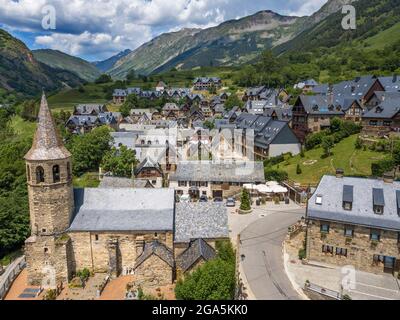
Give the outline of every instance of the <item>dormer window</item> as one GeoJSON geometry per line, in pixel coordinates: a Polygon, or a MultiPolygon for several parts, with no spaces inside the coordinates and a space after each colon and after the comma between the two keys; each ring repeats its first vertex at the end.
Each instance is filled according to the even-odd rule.
{"type": "Polygon", "coordinates": [[[317,194],[315,203],[318,205],[322,205],[323,197],[322,195],[318,195],[317,194]]]}
{"type": "Polygon", "coordinates": [[[375,214],[377,214],[382,215],[384,212],[384,208],[385,204],[384,197],[383,189],[378,189],[374,188],[373,191],[373,209],[375,214]]]}
{"type": "Polygon", "coordinates": [[[345,185],[343,187],[343,209],[347,211],[351,211],[353,206],[353,186],[345,185]]]}

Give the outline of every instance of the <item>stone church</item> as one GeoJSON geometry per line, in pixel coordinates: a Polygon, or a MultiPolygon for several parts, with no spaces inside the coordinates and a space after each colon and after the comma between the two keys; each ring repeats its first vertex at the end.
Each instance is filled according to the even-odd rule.
{"type": "Polygon", "coordinates": [[[45,95],[43,95],[38,116],[38,125],[32,147],[25,157],[26,164],[30,211],[31,235],[26,241],[25,248],[29,284],[50,288],[68,284],[77,272],[86,268],[96,273],[105,273],[113,277],[131,274],[145,286],[159,286],[171,284],[179,277],[191,271],[203,262],[214,258],[216,254],[215,245],[216,241],[229,239],[227,211],[224,205],[212,203],[199,203],[195,204],[175,203],[175,191],[171,189],[138,189],[114,186],[109,188],[87,189],[73,189],[71,153],[67,150],[57,132],[45,95]]]}

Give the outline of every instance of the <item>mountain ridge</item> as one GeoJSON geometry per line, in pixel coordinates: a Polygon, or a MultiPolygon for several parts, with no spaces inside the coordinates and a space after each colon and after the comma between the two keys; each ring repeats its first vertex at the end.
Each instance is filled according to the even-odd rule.
{"type": "Polygon", "coordinates": [[[72,56],[58,50],[46,49],[40,49],[32,51],[35,58],[39,61],[53,68],[64,70],[74,73],[79,77],[84,80],[89,81],[93,81],[100,76],[101,72],[93,65],[85,60],[78,57],[72,56]]]}
{"type": "Polygon", "coordinates": [[[311,26],[318,23],[331,14],[338,11],[345,4],[349,4],[358,0],[330,0],[311,16],[285,16],[270,10],[263,10],[251,15],[238,19],[229,20],[210,28],[196,30],[194,34],[189,36],[182,30],[172,33],[165,33],[144,44],[122,59],[117,62],[109,72],[115,79],[123,79],[131,69],[138,73],[147,74],[164,72],[173,68],[182,69],[189,69],[204,66],[233,66],[247,63],[252,61],[264,50],[273,48],[289,41],[311,26]],[[149,52],[151,48],[155,49],[157,54],[149,52]],[[167,41],[175,35],[175,41],[167,41]]]}

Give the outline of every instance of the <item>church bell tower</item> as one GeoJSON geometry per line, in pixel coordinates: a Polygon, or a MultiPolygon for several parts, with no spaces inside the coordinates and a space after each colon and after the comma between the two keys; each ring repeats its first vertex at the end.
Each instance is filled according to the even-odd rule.
{"type": "Polygon", "coordinates": [[[56,126],[51,115],[45,95],[43,93],[38,118],[38,123],[32,146],[25,157],[26,163],[30,215],[31,237],[26,240],[25,251],[27,260],[28,280],[31,285],[40,285],[53,287],[58,283],[68,281],[69,276],[68,259],[67,259],[70,243],[69,238],[65,233],[70,225],[74,207],[72,177],[71,154],[65,147],[57,132],[56,126]]]}

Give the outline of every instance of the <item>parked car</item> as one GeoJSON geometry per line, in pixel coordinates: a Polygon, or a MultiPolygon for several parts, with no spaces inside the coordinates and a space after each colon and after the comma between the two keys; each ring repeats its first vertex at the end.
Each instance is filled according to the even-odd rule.
{"type": "Polygon", "coordinates": [[[229,207],[234,207],[236,206],[236,202],[234,198],[228,198],[226,202],[226,206],[229,207]]]}
{"type": "Polygon", "coordinates": [[[185,194],[180,197],[180,202],[185,203],[186,203],[190,202],[191,198],[190,200],[190,195],[185,194]]]}
{"type": "Polygon", "coordinates": [[[202,195],[201,197],[200,195],[199,202],[208,202],[208,197],[206,195],[202,195]]]}
{"type": "Polygon", "coordinates": [[[218,203],[222,203],[223,201],[223,199],[219,197],[215,198],[214,197],[214,202],[218,203]]]}

